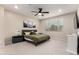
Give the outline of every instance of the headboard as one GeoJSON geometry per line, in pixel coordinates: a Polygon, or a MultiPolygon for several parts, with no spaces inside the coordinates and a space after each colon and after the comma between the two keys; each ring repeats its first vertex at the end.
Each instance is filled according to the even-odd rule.
{"type": "Polygon", "coordinates": [[[37,30],[22,30],[22,35],[24,35],[24,32],[31,32],[32,31],[37,32],[37,30]]]}

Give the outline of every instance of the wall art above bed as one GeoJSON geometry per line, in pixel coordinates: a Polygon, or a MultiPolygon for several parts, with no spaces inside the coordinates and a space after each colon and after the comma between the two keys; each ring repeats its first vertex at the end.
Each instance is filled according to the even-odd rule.
{"type": "Polygon", "coordinates": [[[23,27],[26,28],[36,28],[36,24],[34,22],[26,20],[24,20],[23,23],[23,27]]]}

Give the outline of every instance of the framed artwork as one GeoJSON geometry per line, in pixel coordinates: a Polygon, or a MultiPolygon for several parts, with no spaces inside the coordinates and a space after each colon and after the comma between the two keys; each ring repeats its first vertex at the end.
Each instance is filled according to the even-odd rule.
{"type": "Polygon", "coordinates": [[[35,22],[34,24],[32,21],[28,21],[26,20],[24,21],[23,22],[23,27],[26,28],[36,28],[35,22]]]}

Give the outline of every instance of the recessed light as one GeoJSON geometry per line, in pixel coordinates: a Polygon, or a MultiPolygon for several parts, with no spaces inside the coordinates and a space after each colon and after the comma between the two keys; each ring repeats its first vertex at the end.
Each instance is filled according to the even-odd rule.
{"type": "Polygon", "coordinates": [[[18,9],[18,6],[16,5],[13,7],[16,9],[18,9]]]}
{"type": "Polygon", "coordinates": [[[62,12],[61,8],[60,10],[59,8],[58,12],[62,12]]]}

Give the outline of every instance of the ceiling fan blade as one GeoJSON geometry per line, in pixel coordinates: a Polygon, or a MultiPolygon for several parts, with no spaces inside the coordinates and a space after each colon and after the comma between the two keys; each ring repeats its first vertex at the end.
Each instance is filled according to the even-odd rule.
{"type": "Polygon", "coordinates": [[[39,13],[43,12],[42,11],[42,8],[39,8],[39,13]]]}
{"type": "Polygon", "coordinates": [[[33,11],[31,12],[38,13],[37,11],[33,11]]]}
{"type": "Polygon", "coordinates": [[[38,13],[34,15],[34,16],[38,15],[38,13]]]}
{"type": "Polygon", "coordinates": [[[44,13],[50,13],[48,12],[41,12],[44,13]]]}

